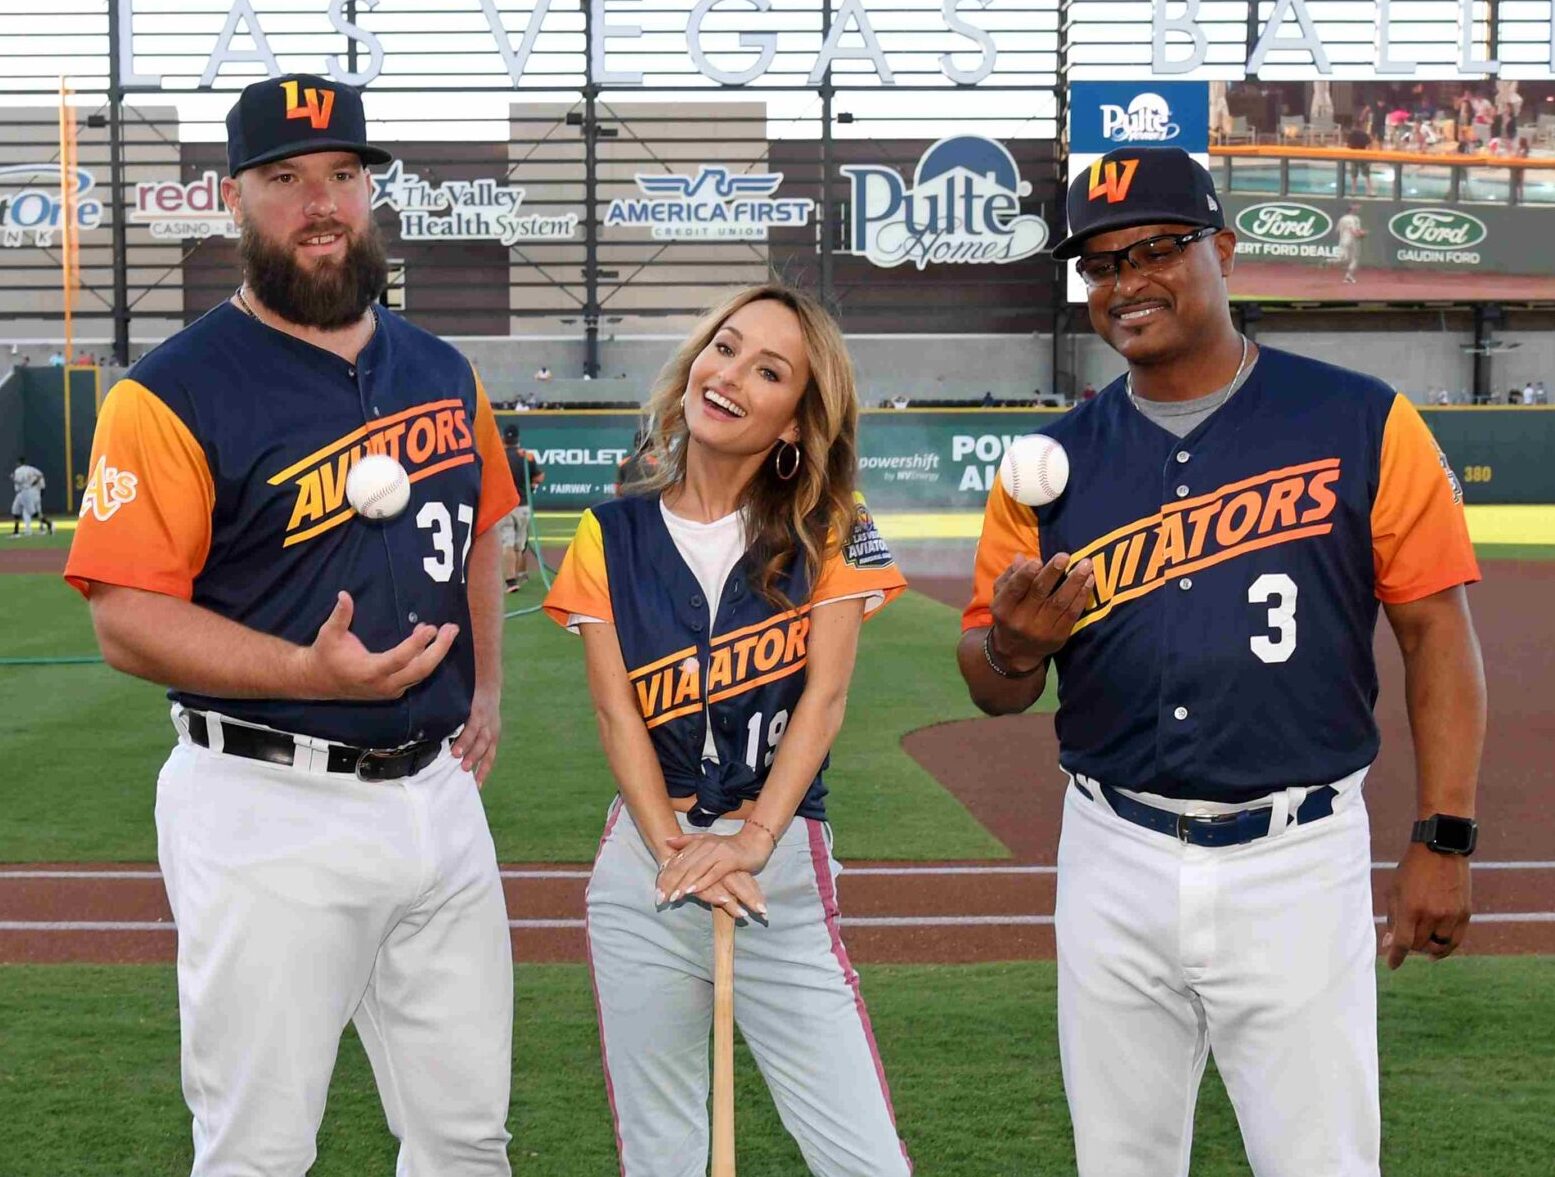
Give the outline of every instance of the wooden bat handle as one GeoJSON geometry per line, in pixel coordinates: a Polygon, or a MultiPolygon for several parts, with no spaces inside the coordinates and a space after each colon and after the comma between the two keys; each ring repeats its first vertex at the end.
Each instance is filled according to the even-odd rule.
{"type": "Polygon", "coordinates": [[[735,920],[723,907],[714,907],[714,993],[712,1149],[710,1177],[736,1177],[733,1072],[734,939],[735,920]]]}

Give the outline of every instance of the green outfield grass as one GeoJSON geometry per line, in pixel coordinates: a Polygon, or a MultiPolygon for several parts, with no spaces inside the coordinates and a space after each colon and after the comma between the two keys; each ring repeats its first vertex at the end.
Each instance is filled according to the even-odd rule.
{"type": "MultiPolygon", "coordinates": [[[[187,1171],[192,1151],[178,1083],[176,994],[170,967],[2,966],[0,970],[0,1025],[7,1027],[0,1066],[0,1166],[7,1177],[156,1177],[187,1171]]],[[[1469,958],[1434,966],[1415,961],[1380,980],[1385,1172],[1413,1177],[1529,1177],[1549,1171],[1555,1135],[1555,959],[1469,958]]],[[[1054,968],[1048,963],[967,966],[880,966],[863,970],[865,991],[893,1088],[899,1125],[923,1177],[1054,1177],[1075,1172],[1053,1026],[1054,968]]],[[[587,974],[581,966],[524,966],[518,970],[512,1158],[516,1174],[538,1177],[601,1177],[616,1171],[587,974]]],[[[351,1177],[392,1171],[394,1151],[360,1045],[348,1030],[330,1096],[313,1177],[351,1177]]],[[[796,1177],[805,1171],[742,1044],[736,1058],[740,1177],[796,1177]]],[[[1249,1172],[1228,1100],[1211,1068],[1198,1109],[1194,1177],[1245,1177],[1249,1172]]]]}
{"type": "MultiPolygon", "coordinates": [[[[99,665],[0,665],[0,700],[7,771],[0,774],[0,811],[8,816],[0,861],[150,861],[156,856],[151,814],[156,774],[173,737],[163,692],[99,665]]],[[[839,854],[849,857],[917,859],[1006,857],[1007,850],[900,748],[901,737],[918,726],[976,715],[958,676],[953,657],[956,611],[919,595],[908,594],[865,625],[846,723],[827,776],[839,854]]],[[[489,817],[503,861],[586,861],[592,858],[614,785],[599,749],[578,640],[539,614],[509,620],[505,637],[504,733],[500,759],[485,791],[489,817]]],[[[52,575],[12,575],[1,580],[9,623],[0,633],[0,658],[92,656],[95,644],[86,607],[77,594],[52,575]]],[[[542,590],[534,581],[523,592],[505,598],[510,609],[538,603],[542,590]]]]}

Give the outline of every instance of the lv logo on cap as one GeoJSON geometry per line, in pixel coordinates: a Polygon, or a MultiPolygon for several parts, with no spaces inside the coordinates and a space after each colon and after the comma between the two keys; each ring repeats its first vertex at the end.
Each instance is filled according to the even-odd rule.
{"type": "Polygon", "coordinates": [[[309,87],[302,92],[305,99],[305,103],[299,104],[299,84],[295,81],[286,81],[281,84],[286,100],[286,119],[309,119],[312,129],[320,131],[328,129],[331,120],[335,96],[332,90],[309,87]]]}
{"type": "Polygon", "coordinates": [[[1093,201],[1104,195],[1109,204],[1125,201],[1139,162],[1138,158],[1116,161],[1105,161],[1098,159],[1090,167],[1090,176],[1088,199],[1093,201]]]}

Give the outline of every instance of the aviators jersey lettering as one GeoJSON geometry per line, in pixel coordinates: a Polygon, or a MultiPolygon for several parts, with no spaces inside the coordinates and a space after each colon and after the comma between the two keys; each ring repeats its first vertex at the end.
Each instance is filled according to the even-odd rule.
{"type": "Polygon", "coordinates": [[[372,652],[404,641],[419,623],[457,623],[462,629],[449,654],[431,675],[397,700],[379,702],[215,699],[173,690],[170,697],[193,708],[215,710],[235,719],[358,746],[391,747],[416,739],[441,739],[465,721],[473,693],[474,669],[465,569],[471,542],[517,503],[492,411],[475,372],[453,347],[377,307],[377,329],[355,364],[263,325],[225,302],[139,361],[106,397],[95,435],[90,478],[65,577],[84,594],[95,581],[158,592],[190,601],[251,628],[308,646],[344,589],[355,601],[351,631],[372,652]],[[388,453],[406,468],[412,485],[409,507],[385,523],[366,523],[345,502],[345,480],[354,462],[366,453],[388,453]]]}
{"type": "MultiPolygon", "coordinates": [[[[756,592],[758,571],[748,552],[738,560],[723,586],[713,618],[703,588],[678,549],[663,516],[658,495],[625,497],[587,510],[545,602],[545,611],[561,625],[576,616],[612,623],[671,797],[700,797],[690,819],[701,826],[758,794],[806,682],[807,647],[812,609],[828,601],[864,596],[867,617],[904,590],[905,580],[861,499],[850,539],[825,561],[812,591],[798,559],[777,582],[795,609],[777,610],[756,592]],[[702,764],[710,730],[718,765],[702,764]]],[[[825,788],[819,770],[796,814],[824,821],[825,788]]]]}
{"type": "Polygon", "coordinates": [[[1370,377],[1265,347],[1249,379],[1227,403],[1180,440],[1135,409],[1120,379],[1045,431],[1068,451],[1072,473],[1068,493],[1035,510],[1016,503],[996,484],[988,502],[964,630],[988,625],[994,581],[1016,555],[1091,557],[1097,586],[1069,641],[1055,658],[1060,705],[1056,720],[1063,768],[1107,784],[1173,798],[1245,803],[1283,787],[1329,784],[1372,762],[1380,744],[1373,713],[1378,687],[1372,644],[1378,605],[1409,602],[1480,578],[1461,506],[1461,489],[1420,415],[1406,399],[1370,377]]]}

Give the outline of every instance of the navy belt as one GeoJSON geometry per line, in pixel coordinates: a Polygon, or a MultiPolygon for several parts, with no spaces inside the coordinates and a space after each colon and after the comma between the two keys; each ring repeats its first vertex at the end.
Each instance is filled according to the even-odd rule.
{"type": "MultiPolygon", "coordinates": [[[[1102,794],[1116,815],[1136,825],[1176,838],[1185,844],[1207,847],[1220,847],[1240,845],[1268,836],[1273,813],[1272,808],[1262,808],[1216,815],[1197,815],[1179,814],[1140,802],[1105,784],[1099,784],[1102,794]]],[[[1306,824],[1331,815],[1337,790],[1330,786],[1322,786],[1311,791],[1292,816],[1297,824],[1306,824]]],[[[1074,787],[1089,800],[1096,800],[1091,790],[1074,778],[1074,787]]]]}
{"type": "MultiPolygon", "coordinates": [[[[331,773],[350,773],[367,782],[396,780],[419,773],[438,757],[442,744],[436,741],[422,741],[394,749],[381,750],[329,744],[325,769],[331,773]]],[[[295,765],[297,744],[292,735],[226,722],[222,724],[223,753],[290,767],[295,765]]],[[[198,746],[210,748],[209,727],[205,713],[184,709],[190,740],[198,746]]]]}

